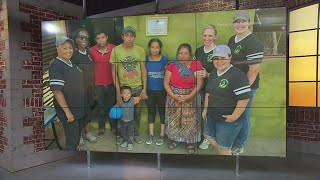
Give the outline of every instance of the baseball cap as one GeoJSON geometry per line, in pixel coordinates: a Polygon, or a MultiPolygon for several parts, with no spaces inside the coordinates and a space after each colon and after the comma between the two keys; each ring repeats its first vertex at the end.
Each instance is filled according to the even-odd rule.
{"type": "Polygon", "coordinates": [[[216,56],[223,57],[224,57],[228,55],[228,57],[231,53],[231,52],[230,48],[226,45],[220,45],[216,46],[213,50],[212,55],[212,57],[218,57],[216,56]]]}
{"type": "Polygon", "coordinates": [[[234,14],[233,22],[240,19],[243,20],[249,21],[250,20],[249,13],[247,10],[239,10],[241,11],[237,11],[235,15],[234,14]]]}
{"type": "Polygon", "coordinates": [[[73,47],[74,45],[74,41],[66,36],[62,35],[63,36],[57,36],[56,39],[56,46],[58,46],[64,43],[65,41],[69,41],[72,45],[73,47]]]}
{"type": "Polygon", "coordinates": [[[135,36],[136,36],[136,32],[134,28],[130,26],[126,26],[123,30],[123,35],[129,32],[130,32],[135,36]]]}

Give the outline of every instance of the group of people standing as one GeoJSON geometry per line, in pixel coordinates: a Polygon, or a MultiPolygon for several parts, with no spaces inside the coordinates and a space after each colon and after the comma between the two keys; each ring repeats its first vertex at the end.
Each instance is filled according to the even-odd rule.
{"type": "Polygon", "coordinates": [[[250,128],[250,107],[259,83],[259,67],[263,57],[263,44],[249,31],[250,19],[247,11],[239,11],[234,15],[233,24],[236,35],[230,38],[228,45],[216,45],[217,31],[215,25],[208,25],[203,30],[203,46],[196,49],[194,57],[189,43],[183,43],[179,45],[175,60],[170,60],[160,52],[163,45],[160,39],[156,38],[151,39],[148,44],[149,54],[147,55],[142,47],[134,43],[136,32],[134,28],[130,26],[124,28],[122,34],[122,43],[116,46],[108,42],[108,34],[102,31],[95,33],[96,46],[88,48],[89,32],[83,28],[77,30],[74,34],[74,40],[64,36],[58,37],[56,43],[58,54],[51,65],[49,74],[50,80],[50,86],[54,95],[54,105],[59,118],[64,126],[66,135],[66,149],[75,149],[85,139],[93,143],[97,141],[95,135],[91,133],[88,125],[91,119],[95,100],[98,106],[98,121],[99,127],[97,137],[104,138],[106,120],[110,121],[110,129],[117,137],[117,144],[129,151],[133,150],[133,141],[139,144],[143,142],[139,134],[142,98],[146,100],[148,108],[148,126],[149,131],[145,143],[149,145],[155,141],[155,145],[162,145],[167,141],[169,149],[175,149],[181,142],[186,144],[187,152],[191,154],[195,153],[197,144],[202,140],[199,149],[206,149],[211,145],[217,148],[218,154],[227,155],[242,153],[248,137],[250,128]],[[108,112],[113,105],[121,106],[124,112],[120,121],[121,131],[117,131],[117,121],[108,117],[108,112]],[[156,110],[158,110],[160,119],[160,134],[156,140],[154,137],[156,110]],[[203,137],[200,135],[203,127],[203,137]]]}

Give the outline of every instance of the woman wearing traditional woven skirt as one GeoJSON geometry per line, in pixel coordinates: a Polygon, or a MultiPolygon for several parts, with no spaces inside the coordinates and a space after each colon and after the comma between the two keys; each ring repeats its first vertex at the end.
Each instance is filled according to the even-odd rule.
{"type": "Polygon", "coordinates": [[[167,92],[165,127],[165,132],[167,136],[171,141],[169,141],[169,149],[175,149],[180,142],[184,142],[187,143],[187,149],[188,153],[193,154],[195,151],[195,144],[201,140],[201,109],[200,111],[201,103],[200,96],[198,93],[202,87],[203,81],[202,77],[196,75],[196,72],[202,70],[202,66],[200,61],[192,59],[191,45],[184,43],[179,46],[177,53],[177,60],[170,62],[166,68],[166,71],[164,81],[164,86],[167,92]]]}

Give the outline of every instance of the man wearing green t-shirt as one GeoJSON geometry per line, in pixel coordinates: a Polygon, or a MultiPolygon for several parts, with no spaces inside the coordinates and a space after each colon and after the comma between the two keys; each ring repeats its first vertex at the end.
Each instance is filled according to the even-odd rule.
{"type": "MultiPolygon", "coordinates": [[[[111,53],[110,62],[112,65],[112,72],[113,80],[115,84],[117,97],[117,106],[122,101],[120,93],[120,87],[124,86],[128,86],[132,88],[132,96],[139,96],[143,98],[147,98],[146,88],[147,86],[147,73],[146,69],[145,62],[146,55],[144,49],[140,46],[134,43],[136,32],[134,28],[130,26],[128,26],[123,29],[122,37],[123,43],[115,47],[111,53]]],[[[135,142],[140,144],[142,141],[140,138],[139,133],[140,119],[141,109],[140,107],[141,103],[135,104],[134,115],[135,113],[134,119],[135,123],[134,130],[135,130],[134,137],[135,142]]],[[[122,143],[118,139],[117,144],[122,143]]]]}

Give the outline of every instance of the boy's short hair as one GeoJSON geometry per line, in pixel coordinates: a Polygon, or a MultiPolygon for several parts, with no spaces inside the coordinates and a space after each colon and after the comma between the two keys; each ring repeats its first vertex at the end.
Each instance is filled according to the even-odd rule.
{"type": "Polygon", "coordinates": [[[125,89],[130,90],[131,93],[132,91],[131,87],[127,86],[122,86],[120,89],[121,94],[123,91],[123,90],[127,90],[125,89]]]}
{"type": "Polygon", "coordinates": [[[94,33],[94,38],[98,37],[96,36],[101,34],[103,33],[105,36],[108,36],[108,32],[102,29],[95,29],[93,35],[94,33]]]}

